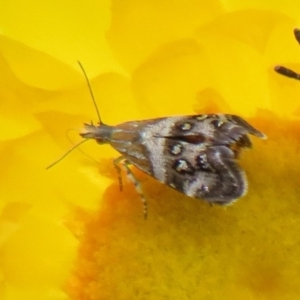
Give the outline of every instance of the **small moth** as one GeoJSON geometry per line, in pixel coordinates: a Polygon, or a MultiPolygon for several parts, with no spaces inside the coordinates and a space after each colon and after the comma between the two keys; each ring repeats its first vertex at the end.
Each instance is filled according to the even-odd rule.
{"type": "MultiPolygon", "coordinates": [[[[287,77],[292,78],[298,80],[300,80],[300,74],[295,72],[294,71],[287,68],[283,66],[276,66],[275,69],[276,72],[287,77]]],[[[298,29],[294,29],[294,36],[297,42],[300,44],[300,30],[298,29]]]]}
{"type": "MultiPolygon", "coordinates": [[[[85,124],[85,131],[80,134],[85,140],[93,139],[100,144],[109,144],[122,155],[113,161],[119,173],[119,179],[121,184],[120,165],[124,167],[129,178],[135,185],[144,205],[144,216],[147,217],[147,203],[139,183],[128,165],[132,165],[170,187],[190,197],[202,199],[214,204],[224,205],[229,204],[246,193],[247,189],[247,182],[245,174],[237,162],[238,157],[242,148],[251,147],[251,142],[248,134],[261,138],[265,138],[264,134],[256,129],[240,117],[236,115],[224,114],[209,114],[169,117],[127,122],[114,126],[107,125],[103,123],[97,110],[99,121],[98,125],[90,124],[85,124]]],[[[89,88],[94,102],[94,97],[88,81],[89,88]]],[[[80,65],[86,78],[85,70],[80,65]]]]}
{"type": "Polygon", "coordinates": [[[247,134],[251,134],[260,138],[265,138],[264,134],[254,128],[239,116],[226,114],[205,114],[176,117],[169,117],[147,120],[126,122],[112,127],[101,122],[96,126],[92,124],[85,124],[85,132],[80,134],[84,139],[95,139],[97,143],[102,144],[108,143],[122,155],[114,163],[122,163],[128,174],[135,183],[146,206],[142,192],[128,165],[131,164],[159,181],[188,196],[206,200],[211,203],[223,205],[228,204],[245,194],[247,187],[246,177],[243,171],[236,162],[241,149],[245,147],[251,147],[251,142],[247,134]]]}

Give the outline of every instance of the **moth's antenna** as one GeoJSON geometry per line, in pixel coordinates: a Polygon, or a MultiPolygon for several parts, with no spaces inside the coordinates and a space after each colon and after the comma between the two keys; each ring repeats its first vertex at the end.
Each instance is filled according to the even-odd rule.
{"type": "MultiPolygon", "coordinates": [[[[300,74],[294,71],[283,66],[276,66],[274,69],[276,72],[287,77],[292,78],[298,80],[300,80],[300,74]]],[[[300,31],[297,27],[295,30],[294,28],[294,36],[298,43],[300,44],[300,31]]]]}
{"type": "Polygon", "coordinates": [[[78,63],[83,73],[87,83],[89,91],[90,91],[91,96],[94,106],[96,110],[97,115],[99,120],[99,124],[102,124],[102,122],[99,110],[97,106],[97,103],[96,103],[92,88],[91,87],[89,80],[84,68],[83,67],[80,61],[78,61],[78,63]]]}
{"type": "Polygon", "coordinates": [[[297,27],[295,30],[294,28],[294,34],[295,38],[300,45],[300,31],[297,27]]]}
{"type": "Polygon", "coordinates": [[[69,154],[74,150],[84,143],[88,141],[90,139],[85,139],[76,144],[70,149],[65,153],[58,159],[48,166],[46,168],[47,170],[51,168],[61,161],[69,154]]]}
{"type": "Polygon", "coordinates": [[[300,74],[295,72],[292,70],[282,66],[276,66],[274,69],[276,72],[287,77],[292,78],[298,80],[300,80],[300,74]]]}

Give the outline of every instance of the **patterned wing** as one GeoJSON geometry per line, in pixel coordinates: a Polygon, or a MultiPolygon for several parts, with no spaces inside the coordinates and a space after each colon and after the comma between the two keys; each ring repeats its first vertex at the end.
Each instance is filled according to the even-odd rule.
{"type": "Polygon", "coordinates": [[[244,195],[247,190],[247,181],[244,172],[237,163],[237,158],[242,147],[251,147],[251,142],[247,134],[251,134],[261,138],[266,137],[240,117],[233,115],[200,115],[193,116],[179,117],[173,120],[168,119],[164,121],[165,125],[174,124],[167,129],[162,130],[153,135],[157,140],[158,149],[153,150],[160,159],[160,165],[153,165],[153,176],[177,190],[191,197],[205,199],[212,203],[227,204],[244,195]]]}
{"type": "Polygon", "coordinates": [[[244,195],[247,190],[247,181],[244,172],[239,166],[236,161],[234,152],[229,147],[221,146],[200,145],[188,143],[182,141],[166,140],[166,147],[170,149],[181,149],[180,154],[178,150],[172,154],[166,154],[166,162],[165,169],[167,170],[165,179],[165,183],[177,190],[191,197],[204,199],[211,203],[224,204],[228,204],[234,200],[244,195]]]}
{"type": "Polygon", "coordinates": [[[251,142],[247,134],[251,134],[260,138],[265,138],[264,134],[257,130],[242,118],[236,115],[222,114],[210,114],[208,115],[199,115],[179,117],[173,117],[177,121],[172,123],[172,118],[168,118],[173,125],[167,135],[157,134],[157,136],[165,137],[182,140],[192,143],[207,143],[211,145],[229,145],[237,143],[242,147],[251,147],[251,142]]]}
{"type": "Polygon", "coordinates": [[[242,147],[251,147],[251,142],[248,133],[264,139],[264,135],[238,116],[232,115],[222,115],[212,114],[210,115],[202,115],[164,118],[123,123],[112,128],[111,134],[107,141],[129,162],[158,180],[191,197],[201,198],[213,203],[227,204],[240,197],[246,192],[247,182],[243,171],[236,161],[242,147]]]}

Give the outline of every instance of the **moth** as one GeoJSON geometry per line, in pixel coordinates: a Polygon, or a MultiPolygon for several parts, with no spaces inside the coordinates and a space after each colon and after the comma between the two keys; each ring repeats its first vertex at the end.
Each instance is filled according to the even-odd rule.
{"type": "MultiPolygon", "coordinates": [[[[274,68],[276,72],[287,77],[292,78],[298,80],[300,80],[300,74],[294,71],[283,66],[277,66],[274,68]]],[[[295,30],[294,28],[294,36],[299,45],[300,43],[300,30],[296,28],[295,30]]]]}
{"type": "MultiPolygon", "coordinates": [[[[106,125],[101,120],[99,112],[96,105],[99,121],[97,125],[84,123],[85,131],[79,134],[85,139],[75,147],[87,140],[93,139],[99,144],[109,144],[120,153],[120,157],[113,161],[119,173],[119,179],[121,184],[120,174],[121,166],[125,168],[127,175],[135,185],[144,205],[144,216],[147,217],[147,202],[140,185],[129,166],[132,165],[170,187],[190,197],[204,200],[214,204],[225,205],[231,203],[245,194],[247,190],[247,180],[244,172],[237,162],[241,149],[251,147],[251,141],[248,134],[261,138],[265,138],[264,134],[256,129],[239,116],[228,114],[206,114],[159,118],[146,120],[125,122],[115,126],[106,125]]],[[[80,65],[87,80],[90,91],[95,105],[94,97],[86,75],[81,65],[80,65]]]]}
{"type": "Polygon", "coordinates": [[[237,163],[237,159],[242,148],[251,147],[251,143],[248,134],[263,138],[264,134],[257,130],[237,115],[221,114],[179,116],[127,122],[112,127],[101,122],[96,126],[92,124],[85,124],[85,132],[80,134],[85,139],[93,139],[100,144],[109,144],[122,155],[114,163],[122,163],[130,177],[131,170],[127,166],[131,164],[159,181],[188,196],[205,200],[211,203],[225,205],[244,195],[247,189],[247,182],[245,174],[237,163]]]}

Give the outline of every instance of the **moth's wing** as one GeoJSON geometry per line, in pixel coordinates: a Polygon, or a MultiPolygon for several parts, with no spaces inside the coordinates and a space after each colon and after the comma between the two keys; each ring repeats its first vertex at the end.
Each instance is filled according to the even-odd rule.
{"type": "Polygon", "coordinates": [[[226,114],[225,116],[228,121],[231,125],[229,126],[230,128],[232,126],[236,128],[240,128],[239,134],[249,134],[253,135],[262,139],[266,139],[267,138],[265,134],[255,128],[245,120],[242,118],[236,115],[234,115],[226,114]]]}
{"type": "Polygon", "coordinates": [[[151,120],[127,122],[114,127],[108,142],[130,162],[138,168],[164,183],[192,197],[205,199],[211,203],[227,204],[240,197],[246,192],[247,184],[243,170],[238,166],[236,159],[241,147],[251,147],[251,141],[246,134],[252,134],[263,139],[264,135],[238,116],[230,115],[199,115],[195,116],[171,117],[151,120]]]}
{"type": "Polygon", "coordinates": [[[251,147],[251,142],[247,134],[251,134],[261,138],[265,138],[264,134],[257,130],[243,119],[234,115],[218,115],[214,114],[209,115],[188,116],[175,118],[168,119],[171,125],[168,134],[164,134],[163,131],[158,131],[154,136],[162,143],[161,163],[153,168],[154,172],[153,176],[177,190],[187,195],[192,197],[205,199],[212,203],[227,204],[244,195],[247,190],[247,182],[245,174],[238,164],[236,159],[242,147],[251,147]]]}
{"type": "Polygon", "coordinates": [[[221,205],[225,205],[242,196],[247,192],[247,182],[245,174],[236,161],[234,152],[229,148],[225,146],[212,146],[205,144],[199,145],[168,139],[166,141],[166,149],[170,151],[165,154],[165,164],[164,169],[166,173],[165,179],[165,183],[171,187],[191,197],[204,199],[212,203],[216,203],[221,205]],[[170,154],[171,149],[181,149],[180,153],[176,154],[170,154]]]}
{"type": "Polygon", "coordinates": [[[168,137],[174,139],[180,139],[190,143],[209,143],[212,145],[230,145],[234,143],[238,143],[240,147],[251,147],[251,142],[247,134],[251,134],[260,138],[265,138],[264,134],[256,129],[251,125],[239,116],[226,114],[209,114],[207,115],[197,115],[178,117],[174,117],[168,118],[169,122],[173,125],[168,135],[163,136],[160,132],[157,133],[157,137],[168,137]]]}

